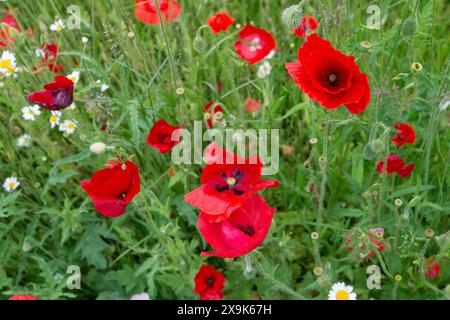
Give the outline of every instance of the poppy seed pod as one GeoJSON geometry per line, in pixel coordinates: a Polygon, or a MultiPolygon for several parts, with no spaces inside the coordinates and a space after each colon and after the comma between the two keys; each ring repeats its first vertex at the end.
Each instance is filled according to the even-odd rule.
{"type": "Polygon", "coordinates": [[[283,11],[282,16],[282,20],[285,25],[290,29],[294,29],[298,28],[302,21],[303,17],[303,11],[302,7],[298,5],[294,5],[294,6],[289,7],[283,11]]]}
{"type": "Polygon", "coordinates": [[[89,149],[90,149],[91,152],[96,154],[100,154],[106,151],[107,147],[103,142],[96,142],[91,145],[89,149]]]}
{"type": "Polygon", "coordinates": [[[206,48],[206,43],[203,37],[202,37],[198,34],[197,34],[194,39],[193,42],[193,46],[196,52],[199,53],[199,54],[204,52],[206,48]]]}
{"type": "Polygon", "coordinates": [[[418,25],[417,20],[414,18],[410,17],[406,19],[405,20],[403,24],[401,30],[403,35],[407,36],[411,36],[412,35],[416,32],[418,25]]]}

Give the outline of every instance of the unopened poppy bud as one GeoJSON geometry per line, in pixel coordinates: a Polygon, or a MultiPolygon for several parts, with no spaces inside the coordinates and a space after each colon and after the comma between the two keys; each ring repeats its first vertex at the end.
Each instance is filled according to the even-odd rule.
{"type": "Polygon", "coordinates": [[[311,238],[312,240],[316,240],[319,239],[319,233],[317,232],[312,232],[311,234],[311,238]]]}
{"type": "Polygon", "coordinates": [[[107,147],[105,143],[101,142],[96,142],[91,145],[90,148],[89,148],[91,152],[96,154],[100,154],[106,151],[107,147]]]}
{"type": "Polygon", "coordinates": [[[416,32],[418,25],[417,20],[414,18],[410,17],[406,19],[405,20],[403,23],[402,28],[401,30],[403,35],[407,36],[411,36],[412,35],[416,32]]]}
{"type": "Polygon", "coordinates": [[[205,51],[206,47],[206,43],[204,39],[198,34],[197,34],[194,39],[193,42],[193,46],[196,52],[198,53],[202,53],[205,51]]]}
{"type": "Polygon", "coordinates": [[[285,25],[290,29],[292,30],[298,28],[302,21],[303,17],[303,11],[302,7],[298,5],[294,5],[294,6],[289,7],[283,11],[282,16],[282,20],[285,25]]]}
{"type": "Polygon", "coordinates": [[[318,277],[322,275],[323,273],[323,269],[320,267],[315,267],[313,271],[314,275],[318,277]]]}
{"type": "Polygon", "coordinates": [[[394,204],[396,204],[394,205],[398,207],[402,206],[403,202],[401,199],[395,199],[394,204]]]}
{"type": "Polygon", "coordinates": [[[411,70],[415,73],[419,73],[423,68],[422,64],[421,64],[417,62],[413,62],[411,66],[411,70]]]}
{"type": "Polygon", "coordinates": [[[428,229],[425,230],[425,236],[428,238],[432,238],[434,236],[434,232],[433,230],[428,228],[428,229]]]}
{"type": "Polygon", "coordinates": [[[24,241],[22,248],[23,252],[29,252],[32,248],[31,244],[27,241],[24,241]]]}

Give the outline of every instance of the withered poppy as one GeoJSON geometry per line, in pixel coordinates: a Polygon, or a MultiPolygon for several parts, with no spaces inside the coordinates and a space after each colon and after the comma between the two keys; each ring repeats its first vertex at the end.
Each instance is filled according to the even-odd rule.
{"type": "MultiPolygon", "coordinates": [[[[414,164],[411,164],[405,165],[404,162],[399,156],[395,155],[389,155],[387,158],[386,172],[387,174],[391,174],[394,172],[398,173],[402,178],[408,177],[412,172],[414,168],[414,164]]],[[[383,173],[385,169],[385,165],[383,161],[382,161],[377,164],[377,169],[380,174],[382,174],[383,173]]]]}

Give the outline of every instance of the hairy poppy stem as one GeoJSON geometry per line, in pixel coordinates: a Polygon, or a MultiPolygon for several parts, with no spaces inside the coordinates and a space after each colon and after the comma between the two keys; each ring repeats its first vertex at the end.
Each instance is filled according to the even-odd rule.
{"type": "Polygon", "coordinates": [[[321,159],[323,160],[320,164],[321,174],[322,178],[321,180],[319,200],[319,206],[317,219],[317,223],[321,224],[323,220],[324,200],[324,196],[326,187],[327,179],[327,175],[328,153],[328,142],[330,134],[330,112],[327,110],[326,115],[324,133],[323,150],[321,159]]]}
{"type": "Polygon", "coordinates": [[[256,271],[269,281],[275,286],[279,288],[279,289],[299,300],[306,300],[306,298],[302,295],[287,286],[281,282],[265,271],[259,263],[252,257],[250,257],[250,259],[255,267],[256,271]]]}

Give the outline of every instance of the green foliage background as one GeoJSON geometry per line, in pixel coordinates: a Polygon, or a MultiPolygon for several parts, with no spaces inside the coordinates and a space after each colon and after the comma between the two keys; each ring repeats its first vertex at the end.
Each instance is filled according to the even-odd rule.
{"type": "Polygon", "coordinates": [[[127,299],[133,294],[145,291],[154,299],[194,299],[193,279],[202,262],[207,262],[223,272],[227,280],[224,296],[228,299],[325,299],[333,282],[342,281],[352,285],[359,299],[445,299],[449,297],[448,281],[449,235],[449,110],[438,111],[441,101],[448,96],[449,6],[443,1],[306,1],[304,13],[317,17],[320,23],[317,32],[344,53],[354,55],[363,72],[367,73],[372,91],[372,102],[364,113],[353,117],[343,107],[329,113],[330,133],[326,189],[322,224],[317,222],[319,196],[308,191],[311,184],[318,188],[323,178],[318,160],[323,148],[326,111],[303,95],[284,69],[284,62],[294,61],[302,40],[290,32],[281,21],[282,10],[297,2],[285,0],[179,1],[184,11],[176,21],[167,25],[166,33],[173,64],[160,26],[146,26],[134,18],[134,0],[94,1],[22,1],[10,0],[1,5],[14,12],[23,29],[34,29],[34,37],[18,34],[13,51],[23,71],[15,78],[3,79],[0,95],[0,181],[15,173],[22,185],[13,193],[0,192],[0,293],[2,298],[21,293],[33,294],[42,299],[127,299]],[[292,154],[281,157],[279,173],[275,177],[280,183],[279,189],[262,191],[268,203],[278,209],[270,231],[263,245],[247,259],[201,258],[200,253],[206,246],[196,228],[197,211],[183,201],[183,195],[199,185],[200,165],[172,166],[167,155],[162,155],[145,145],[145,138],[153,123],[160,118],[191,128],[193,120],[203,120],[202,107],[213,98],[222,103],[229,128],[280,128],[280,143],[294,147],[292,154]],[[75,89],[76,111],[64,111],[64,117],[78,120],[78,127],[72,136],[64,137],[57,129],[51,130],[45,111],[35,122],[24,121],[20,109],[27,104],[25,96],[53,79],[51,72],[33,73],[30,68],[39,62],[34,52],[42,43],[57,42],[61,50],[58,62],[64,65],[66,74],[79,69],[81,77],[75,89]],[[129,207],[126,215],[109,220],[97,213],[78,183],[118,155],[135,162],[141,170],[142,190],[129,207]],[[256,78],[257,66],[249,66],[235,55],[233,45],[238,31],[234,25],[252,23],[273,33],[277,42],[277,54],[270,60],[273,70],[267,79],[256,78]],[[363,237],[372,226],[385,229],[385,251],[369,259],[362,259],[344,248],[345,232],[358,229],[363,237]],[[237,21],[227,33],[213,35],[206,29],[200,31],[208,46],[200,55],[193,49],[193,37],[209,16],[220,10],[229,12],[237,21]],[[389,153],[399,154],[405,162],[417,165],[408,179],[379,175],[374,165],[389,153]],[[57,17],[68,19],[67,7],[75,2],[81,10],[81,29],[52,33],[47,28],[57,17]],[[394,132],[387,129],[400,122],[409,122],[416,128],[417,142],[399,149],[388,140],[394,132]],[[426,279],[419,269],[426,257],[434,257],[441,262],[441,276],[437,279],[426,279]],[[367,28],[367,6],[378,5],[386,19],[381,31],[367,28]],[[79,265],[82,273],[81,290],[66,289],[66,270],[69,265],[79,265]],[[367,290],[367,267],[373,263],[382,267],[381,290],[367,290]],[[246,111],[244,101],[248,97],[261,99],[264,108],[254,117],[246,111]],[[89,146],[99,140],[117,148],[100,155],[90,154],[89,146]],[[400,31],[407,17],[417,17],[418,30],[408,37],[400,31]],[[25,132],[34,138],[31,148],[16,148],[17,137],[25,132]],[[410,69],[413,62],[420,62],[424,69],[415,75],[410,69]],[[96,79],[111,86],[101,95],[96,79]],[[423,233],[429,227],[435,236],[428,240],[423,233]],[[324,270],[321,276],[314,275],[313,269],[319,266],[324,270]],[[309,234],[318,231],[320,238],[314,242],[309,234]],[[224,88],[221,94],[214,89],[219,81],[224,88]],[[396,198],[403,200],[401,208],[393,206],[396,198]],[[311,137],[318,137],[315,147],[308,142],[311,137]],[[175,88],[185,88],[184,95],[177,94],[175,88]],[[370,41],[371,48],[364,48],[360,43],[370,41]],[[85,46],[81,42],[82,35],[90,40],[85,46]],[[406,210],[410,218],[401,219],[406,210]],[[401,282],[394,279],[396,274],[401,275],[401,282]],[[99,130],[106,124],[107,132],[99,130]]]}

